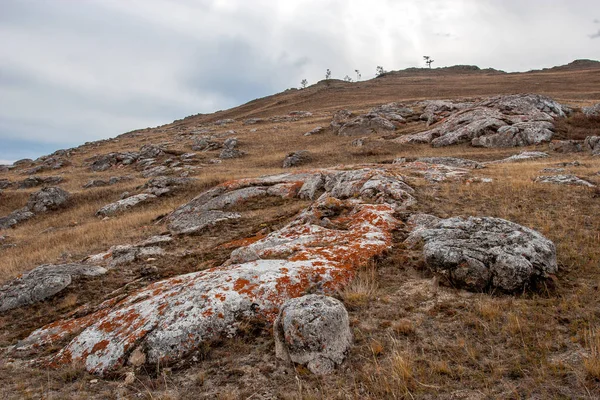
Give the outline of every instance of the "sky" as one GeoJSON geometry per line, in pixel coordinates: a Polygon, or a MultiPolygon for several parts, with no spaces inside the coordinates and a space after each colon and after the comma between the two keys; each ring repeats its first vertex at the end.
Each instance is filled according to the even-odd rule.
{"type": "Polygon", "coordinates": [[[0,0],[0,164],[23,158],[33,158],[90,141],[112,137],[131,130],[161,125],[189,115],[226,109],[299,85],[303,78],[311,84],[325,78],[325,70],[330,68],[333,78],[356,77],[355,70],[361,70],[362,80],[374,77],[378,64],[389,70],[424,66],[423,55],[434,58],[433,67],[467,64],[513,71],[524,71],[565,64],[577,59],[600,59],[600,5],[597,0],[201,0],[0,0]]]}

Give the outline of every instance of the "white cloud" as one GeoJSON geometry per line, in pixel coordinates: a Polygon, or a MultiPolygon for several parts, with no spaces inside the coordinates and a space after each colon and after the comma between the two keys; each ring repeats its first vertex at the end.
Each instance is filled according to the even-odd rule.
{"type": "MultiPolygon", "coordinates": [[[[594,56],[597,41],[589,39],[589,10],[594,8],[596,0],[581,0],[575,8],[570,0],[371,0],[178,0],[89,0],[85,2],[28,0],[3,0],[0,4],[0,140],[12,141],[13,150],[17,140],[45,143],[49,146],[60,147],[111,136],[130,130],[164,123],[192,114],[226,108],[300,84],[303,77],[312,83],[324,78],[325,70],[330,68],[334,77],[355,76],[354,69],[360,69],[364,80],[373,77],[378,64],[389,70],[423,65],[422,56],[427,54],[436,60],[434,66],[473,64],[513,71],[547,67],[594,56]]],[[[0,157],[11,158],[9,154],[0,146],[0,157]]]]}

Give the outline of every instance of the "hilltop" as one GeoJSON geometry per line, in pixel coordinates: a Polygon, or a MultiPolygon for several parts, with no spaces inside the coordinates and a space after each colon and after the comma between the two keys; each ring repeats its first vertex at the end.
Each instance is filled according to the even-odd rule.
{"type": "MultiPolygon", "coordinates": [[[[600,62],[579,60],[565,66],[523,73],[512,73],[470,66],[392,71],[372,80],[357,82],[325,80],[301,90],[289,90],[216,113],[192,115],[156,128],[141,129],[0,169],[0,382],[7,397],[166,398],[490,398],[535,397],[594,398],[600,391],[600,301],[598,297],[600,226],[600,62]],[[290,312],[311,312],[297,330],[315,335],[311,324],[325,314],[318,307],[337,312],[335,322],[345,327],[328,356],[305,361],[305,353],[319,353],[314,346],[295,355],[282,306],[290,312]],[[301,295],[323,293],[336,300],[313,305],[301,295]]],[[[313,329],[328,333],[328,324],[313,329]]]]}

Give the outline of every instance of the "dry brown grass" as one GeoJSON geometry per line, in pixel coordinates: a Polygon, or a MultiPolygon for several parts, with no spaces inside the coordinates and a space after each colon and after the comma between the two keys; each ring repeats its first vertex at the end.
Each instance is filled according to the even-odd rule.
{"type": "MultiPolygon", "coordinates": [[[[0,361],[0,381],[7,398],[259,398],[263,394],[289,399],[474,398],[600,398],[598,359],[600,313],[598,286],[600,279],[600,202],[591,189],[533,183],[540,170],[576,158],[583,164],[568,171],[600,185],[600,159],[578,154],[523,163],[494,165],[473,174],[494,179],[492,183],[467,185],[454,182],[428,184],[410,181],[417,189],[418,204],[409,211],[427,212],[440,216],[496,216],[539,230],[556,244],[560,269],[556,277],[514,297],[494,293],[472,294],[433,284],[430,272],[424,269],[419,255],[403,248],[400,234],[391,253],[360,270],[355,281],[339,295],[348,307],[356,342],[345,364],[330,377],[317,378],[300,369],[288,369],[274,358],[271,333],[247,322],[245,340],[229,341],[208,348],[201,360],[168,374],[136,373],[136,382],[124,386],[121,379],[89,383],[95,378],[72,369],[49,371],[0,361]]],[[[73,201],[67,209],[39,216],[5,233],[17,248],[0,249],[0,283],[41,263],[74,261],[117,244],[131,243],[166,230],[154,221],[212,185],[227,180],[282,172],[281,160],[291,150],[306,149],[313,153],[313,160],[306,168],[376,162],[391,162],[395,157],[454,156],[489,162],[525,149],[477,149],[464,145],[436,149],[426,146],[394,144],[375,134],[363,149],[350,146],[351,138],[335,136],[329,131],[308,138],[302,135],[316,126],[328,126],[331,112],[342,107],[361,112],[381,103],[428,98],[452,98],[524,92],[543,93],[578,107],[600,101],[600,76],[596,70],[506,75],[463,75],[386,77],[366,83],[318,85],[302,91],[288,92],[213,115],[192,117],[167,126],[77,149],[72,167],[40,175],[63,175],[66,183],[59,185],[73,193],[73,201]],[[98,208],[119,198],[125,190],[136,194],[145,181],[132,166],[93,174],[83,164],[84,159],[103,152],[137,150],[143,144],[170,141],[170,148],[191,152],[191,140],[174,137],[220,118],[237,118],[233,125],[213,129],[216,135],[233,128],[247,157],[218,164],[206,163],[219,152],[200,153],[199,169],[191,174],[199,180],[192,188],[103,222],[93,215],[98,208]],[[266,117],[303,109],[313,112],[313,117],[290,123],[269,123],[245,126],[240,121],[251,116],[266,117]],[[80,187],[89,180],[129,174],[137,178],[111,187],[84,190],[80,187]]],[[[140,279],[135,262],[98,279],[79,284],[49,302],[0,316],[0,344],[11,345],[32,330],[87,302],[94,304],[113,291],[131,283],[130,291],[153,280],[221,264],[232,249],[219,246],[266,229],[278,229],[308,203],[268,201],[248,205],[248,217],[195,237],[178,238],[169,251],[190,251],[185,256],[171,256],[157,262],[159,277],[140,279]]],[[[559,124],[559,134],[578,139],[597,128],[597,121],[583,120],[577,115],[559,124]]],[[[0,201],[2,215],[23,206],[34,189],[4,192],[0,201]]],[[[422,130],[422,122],[404,125],[398,134],[422,130]]],[[[26,176],[0,172],[0,179],[22,180],[26,176]]],[[[547,151],[546,145],[534,149],[547,151]]]]}

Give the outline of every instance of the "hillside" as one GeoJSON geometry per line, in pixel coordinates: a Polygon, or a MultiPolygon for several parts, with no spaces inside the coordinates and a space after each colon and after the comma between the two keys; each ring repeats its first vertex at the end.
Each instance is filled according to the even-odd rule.
{"type": "Polygon", "coordinates": [[[0,286],[0,380],[5,398],[436,398],[459,399],[508,398],[600,398],[600,251],[600,112],[591,107],[600,102],[600,67],[596,61],[580,60],[565,66],[518,74],[468,67],[396,71],[368,81],[350,83],[337,80],[322,81],[302,90],[289,90],[216,113],[190,116],[156,128],[143,129],[0,169],[0,286]],[[353,343],[342,361],[327,375],[313,374],[314,365],[278,359],[272,326],[284,301],[309,293],[324,293],[339,300],[346,309],[353,343]],[[495,271],[483,278],[480,264],[495,271]],[[447,235],[450,245],[434,241],[447,235]],[[525,151],[524,160],[508,159],[525,151]],[[460,252],[459,261],[444,258],[460,252]]]}

